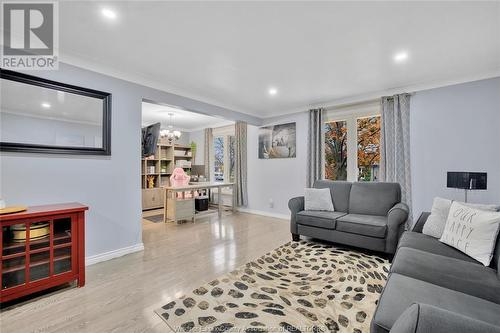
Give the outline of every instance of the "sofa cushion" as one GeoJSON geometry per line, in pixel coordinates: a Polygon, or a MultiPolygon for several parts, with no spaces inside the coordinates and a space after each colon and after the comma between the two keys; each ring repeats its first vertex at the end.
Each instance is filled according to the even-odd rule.
{"type": "Polygon", "coordinates": [[[391,272],[401,274],[447,288],[475,296],[500,304],[500,280],[497,278],[496,271],[491,268],[458,259],[443,256],[405,247],[403,247],[398,250],[391,267],[391,272]]]}
{"type": "Polygon", "coordinates": [[[463,253],[441,242],[437,239],[433,237],[416,232],[406,231],[402,236],[399,241],[398,248],[404,247],[408,247],[432,253],[478,264],[480,263],[463,253]]]}
{"type": "Polygon", "coordinates": [[[389,210],[395,205],[401,201],[401,194],[400,185],[397,183],[369,182],[356,182],[352,184],[349,201],[349,214],[355,214],[370,215],[387,216],[389,210]]]}
{"type": "Polygon", "coordinates": [[[387,228],[387,217],[370,215],[352,214],[348,214],[344,216],[337,219],[337,225],[336,229],[339,231],[363,235],[372,237],[383,238],[385,237],[387,228]]]}
{"type": "Polygon", "coordinates": [[[433,306],[425,304],[413,304],[401,315],[391,329],[390,333],[447,333],[451,332],[456,333],[469,333],[473,332],[490,333],[500,333],[500,327],[491,325],[487,323],[433,306]]]}
{"type": "Polygon", "coordinates": [[[445,288],[423,281],[395,273],[391,273],[378,304],[372,323],[372,332],[388,332],[402,313],[413,303],[422,303],[434,306],[494,325],[500,326],[500,305],[483,299],[445,288]]]}
{"type": "Polygon", "coordinates": [[[321,180],[317,180],[314,184],[313,188],[329,188],[332,196],[333,205],[335,211],[340,212],[348,212],[349,203],[349,199],[351,188],[352,183],[350,182],[341,181],[321,180]]]}
{"type": "Polygon", "coordinates": [[[305,225],[327,229],[335,229],[336,223],[336,219],[345,215],[345,213],[340,212],[318,211],[302,211],[297,214],[297,223],[305,225]]]}

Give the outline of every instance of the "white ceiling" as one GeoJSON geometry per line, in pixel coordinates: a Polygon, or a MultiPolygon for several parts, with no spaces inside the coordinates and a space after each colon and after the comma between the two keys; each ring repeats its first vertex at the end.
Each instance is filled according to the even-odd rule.
{"type": "Polygon", "coordinates": [[[112,1],[108,2],[60,2],[60,39],[61,59],[197,99],[261,117],[265,117],[302,110],[310,106],[391,89],[431,84],[447,83],[500,75],[500,2],[450,2],[357,2],[211,2],[183,2],[112,1]],[[393,63],[394,54],[403,50],[409,53],[408,62],[400,64],[393,63]],[[104,7],[114,10],[118,17],[114,20],[105,19],[100,11],[104,7]],[[271,97],[267,93],[270,86],[278,88],[277,96],[271,97]]]}
{"type": "Polygon", "coordinates": [[[171,124],[169,113],[173,113],[172,120],[174,128],[186,132],[201,130],[205,128],[214,128],[234,124],[234,122],[214,117],[187,111],[172,107],[152,103],[142,102],[142,127],[147,126],[155,123],[160,122],[163,128],[167,128],[167,126],[171,124]]]}

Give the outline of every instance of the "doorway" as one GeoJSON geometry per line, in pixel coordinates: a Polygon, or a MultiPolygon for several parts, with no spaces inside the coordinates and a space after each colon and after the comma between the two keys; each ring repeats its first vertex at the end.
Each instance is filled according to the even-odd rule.
{"type": "MultiPolygon", "coordinates": [[[[227,120],[149,101],[142,101],[142,116],[143,140],[146,135],[149,139],[149,147],[145,147],[144,139],[141,160],[141,200],[143,229],[148,228],[165,227],[164,214],[166,202],[165,197],[165,188],[170,186],[170,178],[177,168],[182,169],[186,175],[190,177],[190,182],[207,179],[218,182],[234,179],[234,159],[235,153],[234,122],[227,120]],[[213,142],[209,145],[209,149],[205,149],[205,131],[208,127],[212,129],[213,142]],[[209,154],[209,166],[205,167],[205,153],[209,154]]],[[[219,198],[216,194],[211,194],[210,198],[213,203],[220,200],[225,204],[230,204],[232,200],[232,191],[223,190],[219,198]]]]}

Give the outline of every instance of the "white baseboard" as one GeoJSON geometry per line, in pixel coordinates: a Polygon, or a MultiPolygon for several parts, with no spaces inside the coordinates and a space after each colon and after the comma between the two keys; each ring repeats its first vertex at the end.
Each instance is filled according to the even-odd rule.
{"type": "Polygon", "coordinates": [[[87,266],[95,264],[101,262],[116,258],[129,254],[145,250],[144,249],[144,245],[142,242],[137,244],[130,246],[95,255],[86,257],[85,260],[85,265],[87,266]]]}
{"type": "Polygon", "coordinates": [[[274,213],[265,211],[249,209],[240,207],[239,209],[238,207],[238,211],[245,213],[247,213],[265,216],[281,219],[288,220],[290,220],[290,215],[284,214],[274,213]]]}

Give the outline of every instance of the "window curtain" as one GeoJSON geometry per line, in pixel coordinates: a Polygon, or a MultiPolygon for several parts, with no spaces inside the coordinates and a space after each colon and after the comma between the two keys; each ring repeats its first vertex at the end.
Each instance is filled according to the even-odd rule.
{"type": "Polygon", "coordinates": [[[204,137],[205,135],[204,142],[204,160],[205,176],[208,182],[212,178],[210,177],[211,171],[210,167],[211,163],[211,161],[213,158],[211,153],[213,149],[213,137],[212,128],[206,128],[204,131],[204,137]]]}
{"type": "Polygon", "coordinates": [[[410,211],[409,218],[407,225],[411,222],[412,211],[411,202],[411,185],[410,150],[410,94],[402,94],[389,97],[382,97],[381,153],[380,180],[390,182],[396,182],[401,185],[402,201],[408,205],[410,211]]]}
{"type": "Polygon", "coordinates": [[[307,142],[307,179],[306,183],[307,187],[312,187],[315,181],[323,178],[323,135],[322,137],[323,129],[323,108],[313,109],[309,110],[309,124],[307,142]]]}
{"type": "Polygon", "coordinates": [[[236,196],[236,204],[239,206],[247,206],[248,202],[247,181],[247,123],[243,122],[237,122],[235,125],[235,143],[236,147],[235,154],[235,168],[236,196]]]}

